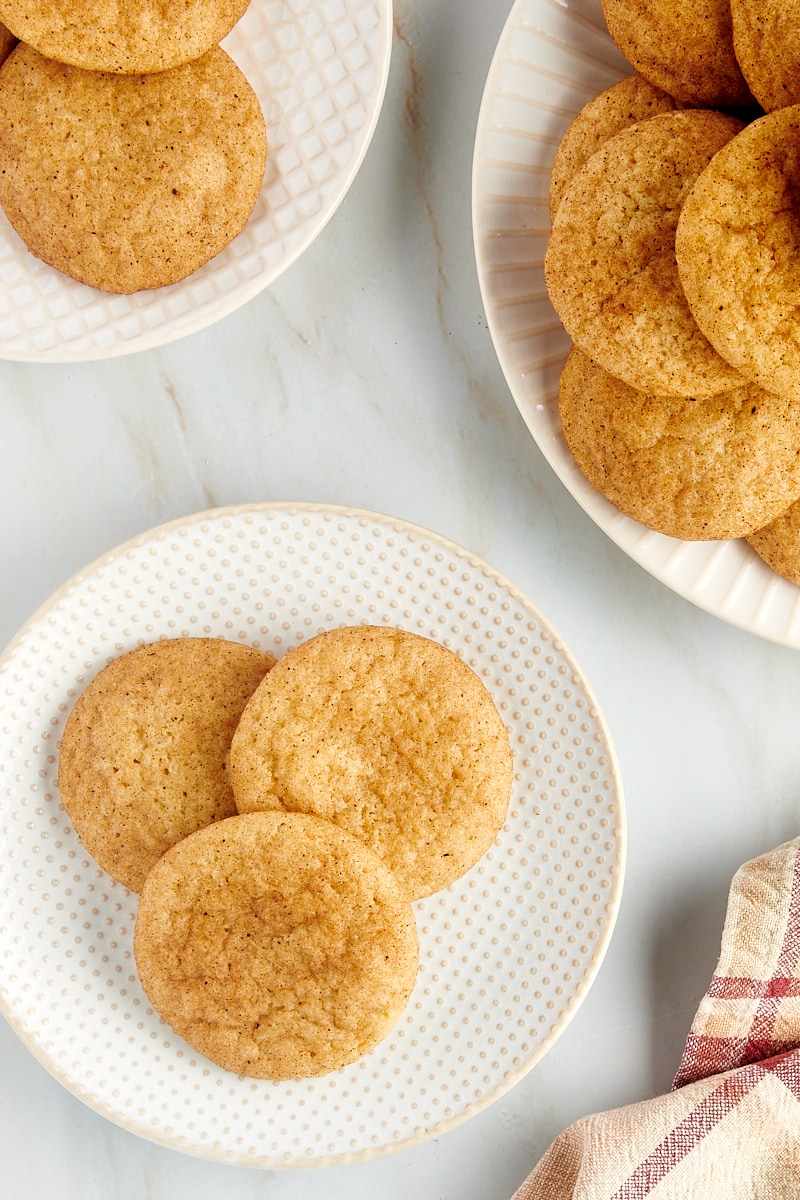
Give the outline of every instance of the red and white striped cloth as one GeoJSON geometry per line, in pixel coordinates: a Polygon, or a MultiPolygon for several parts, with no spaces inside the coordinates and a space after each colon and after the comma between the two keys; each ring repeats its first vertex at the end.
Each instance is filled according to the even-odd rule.
{"type": "Polygon", "coordinates": [[[718,966],[692,1025],[672,1091],[661,1097],[585,1118],[566,1130],[552,1145],[512,1200],[768,1200],[800,1199],[800,842],[799,838],[741,867],[732,882],[718,966]]]}

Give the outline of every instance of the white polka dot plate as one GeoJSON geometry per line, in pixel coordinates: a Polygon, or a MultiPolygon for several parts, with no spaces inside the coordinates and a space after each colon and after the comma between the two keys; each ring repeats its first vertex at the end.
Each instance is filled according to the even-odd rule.
{"type": "Polygon", "coordinates": [[[81,285],[31,256],[0,210],[0,358],[27,361],[74,361],[107,358],[161,345],[204,328],[240,307],[270,284],[312,243],[346,195],[369,147],[382,106],[390,63],[393,27],[391,0],[251,0],[249,8],[222,44],[244,72],[260,100],[265,117],[269,150],[263,187],[247,226],[225,250],[187,279],[167,287],[126,296],[108,294],[81,285]]]}
{"type": "Polygon", "coordinates": [[[487,79],[477,126],[473,168],[473,229],[480,286],[492,339],[507,382],[519,410],[542,454],[580,506],[632,559],[681,596],[728,623],[780,644],[800,648],[800,589],[772,572],[744,540],[685,542],[651,531],[621,513],[590,485],[578,469],[564,439],[558,413],[558,379],[571,343],[545,293],[543,262],[549,231],[548,193],[550,173],[557,146],[568,124],[589,100],[633,70],[613,44],[604,23],[600,0],[516,0],[501,35],[487,79]]]}
{"type": "Polygon", "coordinates": [[[620,898],[624,857],[624,812],[617,762],[602,715],[577,664],[542,614],[514,586],[473,555],[427,530],[367,511],[284,503],[212,510],[160,527],[114,550],[68,582],[28,622],[0,659],[2,752],[0,764],[0,1008],[25,1044],[62,1084],[100,1114],[145,1138],[194,1155],[254,1167],[280,1168],[352,1162],[418,1143],[466,1119],[502,1095],[536,1063],[566,1027],[594,979],[609,941],[620,898]],[[109,659],[145,641],[180,635],[222,636],[270,649],[276,656],[322,629],[361,623],[390,624],[429,636],[459,653],[484,680],[507,724],[515,756],[515,779],[507,822],[489,853],[455,885],[415,905],[422,954],[417,984],[405,1013],[385,1041],[354,1065],[319,1079],[279,1085],[230,1075],[196,1054],[153,1013],[137,979],[131,948],[137,898],[109,878],[83,850],[60,805],[56,779],[59,741],[66,716],[85,685],[109,659]]]}

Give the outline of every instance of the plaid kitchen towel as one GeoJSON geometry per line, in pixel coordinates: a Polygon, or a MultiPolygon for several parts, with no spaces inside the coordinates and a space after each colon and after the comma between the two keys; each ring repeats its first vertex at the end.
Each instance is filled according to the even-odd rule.
{"type": "Polygon", "coordinates": [[[585,1118],[566,1130],[550,1148],[512,1200],[728,1200],[786,1200],[800,1197],[800,838],[739,868],[731,887],[718,966],[693,1023],[671,1092],[658,1098],[585,1118]]]}

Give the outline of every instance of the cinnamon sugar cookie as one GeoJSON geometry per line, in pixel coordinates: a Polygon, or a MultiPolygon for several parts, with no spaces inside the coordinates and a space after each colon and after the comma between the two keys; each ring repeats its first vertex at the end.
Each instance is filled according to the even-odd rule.
{"type": "Polygon", "coordinates": [[[798,257],[800,234],[797,199],[800,194],[800,105],[772,111],[745,128],[714,157],[697,181],[681,212],[676,235],[676,254],[680,280],[695,320],[713,345],[745,377],[767,389],[781,392],[800,400],[800,360],[797,317],[800,292],[798,257]]]}
{"type": "Polygon", "coordinates": [[[729,0],[601,0],[602,9],[611,37],[635,70],[656,85],[686,104],[726,109],[747,107],[752,99],[734,52],[732,25],[729,0]]]}
{"type": "Polygon", "coordinates": [[[180,638],[148,644],[112,660],[87,686],[67,719],[60,750],[58,780],[62,802],[82,842],[108,874],[138,893],[151,867],[171,845],[196,829],[237,812],[227,774],[227,756],[231,739],[247,700],[275,662],[271,655],[244,645],[216,638],[180,638]]]}
{"type": "Polygon", "coordinates": [[[571,123],[560,141],[551,173],[550,200],[550,213],[553,218],[566,186],[579,167],[607,140],[624,129],[659,113],[678,110],[681,106],[680,102],[639,75],[634,74],[623,79],[605,90],[586,104],[571,123]]]}
{"type": "Polygon", "coordinates": [[[482,856],[502,827],[511,795],[512,757],[507,731],[492,698],[477,674],[454,652],[428,638],[389,627],[358,626],[326,631],[288,651],[257,690],[243,713],[231,746],[231,779],[238,811],[266,809],[317,813],[362,839],[387,862],[408,894],[414,898],[430,894],[458,878],[482,856]]]}
{"type": "Polygon", "coordinates": [[[127,293],[174,283],[193,272],[227,246],[245,224],[260,192],[266,157],[265,126],[258,99],[234,61],[219,47],[187,65],[148,75],[117,75],[58,64],[20,43],[0,68],[0,202],[11,224],[34,255],[81,282],[109,292],[127,293]]]}
{"type": "Polygon", "coordinates": [[[698,327],[681,288],[675,255],[675,230],[681,209],[697,178],[718,151],[744,127],[732,116],[700,110],[688,110],[656,115],[611,137],[583,164],[567,187],[554,219],[545,260],[545,278],[550,299],[572,340],[597,362],[635,388],[673,395],[709,395],[740,383],[737,371],[718,354],[698,327]]]}
{"type": "Polygon", "coordinates": [[[246,11],[249,0],[172,0],[167,5],[161,0],[126,0],[126,4],[91,2],[87,0],[0,0],[0,18],[17,37],[50,59],[91,70],[131,73],[151,73],[180,65],[199,57],[218,44],[246,11]]]}
{"type": "Polygon", "coordinates": [[[582,473],[607,499],[628,516],[661,533],[686,540],[734,538],[748,534],[774,518],[800,495],[800,406],[750,384],[706,399],[662,397],[635,391],[608,374],[579,351],[573,349],[563,370],[558,405],[565,439],[582,473]]]}
{"type": "Polygon", "coordinates": [[[748,536],[747,540],[756,552],[772,570],[795,585],[800,585],[800,501],[796,501],[767,525],[748,536]]]}
{"type": "Polygon", "coordinates": [[[734,47],[738,62],[754,96],[766,111],[800,103],[800,0],[730,0],[734,47]]]}
{"type": "Polygon", "coordinates": [[[307,815],[264,812],[229,818],[188,837],[171,849],[150,872],[142,894],[134,934],[134,952],[141,983],[154,1008],[192,1047],[228,1071],[277,1081],[322,1075],[356,1060],[380,1042],[400,1018],[413,988],[419,961],[414,913],[387,866],[357,839],[323,819],[307,815]]]}

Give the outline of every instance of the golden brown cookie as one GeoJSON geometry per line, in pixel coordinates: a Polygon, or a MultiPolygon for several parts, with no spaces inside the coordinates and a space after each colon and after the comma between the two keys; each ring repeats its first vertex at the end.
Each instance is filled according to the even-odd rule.
{"type": "Polygon", "coordinates": [[[427,638],[393,628],[361,626],[326,631],[290,650],[259,687],[245,709],[231,746],[230,771],[237,808],[243,812],[267,809],[317,813],[359,837],[386,861],[412,899],[433,893],[459,877],[481,857],[503,825],[510,797],[512,758],[507,731],[491,697],[478,675],[454,652],[427,638]]]}
{"type": "Polygon", "coordinates": [[[628,516],[661,533],[686,540],[725,539],[746,535],[772,519],[800,494],[800,406],[751,385],[703,399],[656,396],[635,391],[608,374],[579,351],[573,349],[562,372],[559,407],[564,436],[582,473],[609,501],[628,516]]]}
{"type": "Polygon", "coordinates": [[[793,584],[800,585],[800,501],[796,501],[767,525],[748,536],[747,540],[756,552],[773,571],[793,584]]]}
{"type": "Polygon", "coordinates": [[[550,214],[553,219],[567,184],[578,169],[606,140],[630,126],[662,112],[675,111],[681,107],[680,102],[639,75],[635,74],[623,79],[605,90],[586,104],[571,123],[560,141],[551,173],[550,198],[550,214]]]}
{"type": "Polygon", "coordinates": [[[714,346],[745,377],[767,389],[800,398],[800,356],[798,352],[797,315],[799,302],[797,197],[800,184],[800,105],[774,111],[749,125],[714,158],[698,180],[682,211],[676,235],[676,253],[681,283],[696,321],[714,346]]]}
{"type": "Polygon", "coordinates": [[[738,384],[739,374],[713,349],[693,318],[679,282],[674,246],[675,230],[682,205],[703,167],[744,126],[734,117],[703,110],[688,110],[656,115],[613,136],[582,165],[567,188],[554,218],[545,261],[545,278],[550,299],[572,340],[597,362],[635,388],[676,395],[709,395],[738,384]]]}
{"type": "Polygon", "coordinates": [[[730,0],[733,29],[733,39],[736,56],[752,93],[763,108],[768,111],[800,102],[800,2],[796,0],[730,0]]]}
{"type": "Polygon", "coordinates": [[[233,817],[202,830],[174,846],[151,871],[142,893],[134,933],[134,952],[141,983],[156,1012],[196,1050],[227,1070],[253,1077],[280,1080],[322,1075],[355,1061],[382,1040],[400,1018],[414,986],[418,964],[417,932],[411,907],[388,868],[360,841],[328,822],[313,816],[264,812],[233,817]]]}
{"type": "Polygon", "coordinates": [[[752,100],[734,52],[732,26],[729,0],[601,0],[602,9],[611,37],[633,68],[656,85],[686,104],[726,109],[747,107],[752,100]]]}
{"type": "Polygon", "coordinates": [[[111,876],[138,893],[149,870],[170,846],[194,830],[237,812],[228,779],[227,758],[231,739],[247,700],[275,662],[271,655],[241,644],[214,638],[178,638],[145,645],[113,660],[90,681],[69,716],[61,742],[58,776],[62,802],[83,844],[111,876]]]}
{"type": "Polygon", "coordinates": [[[150,75],[121,76],[58,64],[21,43],[0,68],[0,202],[11,224],[33,254],[81,282],[109,292],[127,293],[173,283],[192,273],[220,251],[240,232],[251,212],[261,188],[266,152],[265,126],[258,99],[233,60],[219,47],[187,65],[150,75]]]}
{"type": "Polygon", "coordinates": [[[91,70],[131,73],[151,73],[177,66],[199,57],[221,41],[246,10],[249,0],[182,0],[166,4],[161,0],[128,0],[124,3],[92,3],[84,0],[0,0],[0,18],[17,37],[51,59],[91,70]]]}

